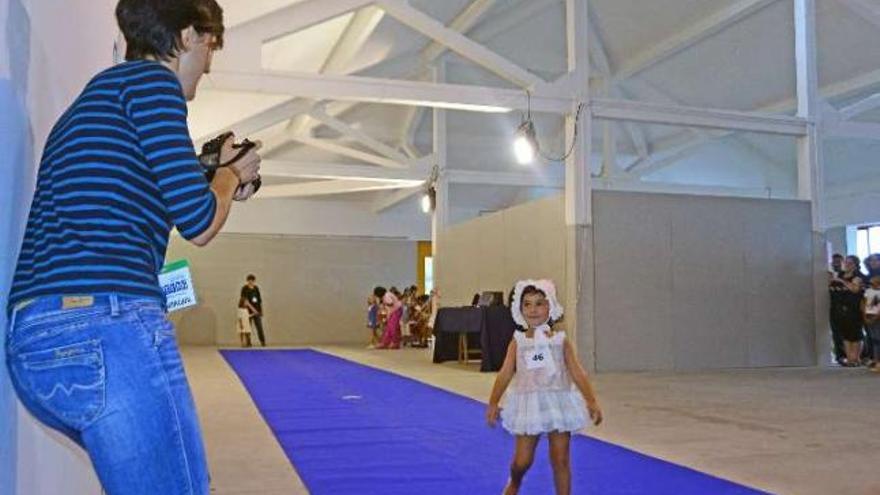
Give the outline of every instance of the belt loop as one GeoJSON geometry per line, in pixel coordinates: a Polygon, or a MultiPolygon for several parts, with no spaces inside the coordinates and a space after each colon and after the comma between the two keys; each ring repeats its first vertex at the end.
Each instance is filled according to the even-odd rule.
{"type": "Polygon", "coordinates": [[[109,297],[111,309],[111,316],[119,316],[119,305],[118,298],[117,294],[110,294],[109,297]]]}

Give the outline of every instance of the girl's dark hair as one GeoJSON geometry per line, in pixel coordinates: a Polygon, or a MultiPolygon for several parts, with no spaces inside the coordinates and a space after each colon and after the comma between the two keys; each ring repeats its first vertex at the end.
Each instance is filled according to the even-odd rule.
{"type": "Polygon", "coordinates": [[[373,295],[380,299],[383,298],[387,291],[384,287],[380,286],[376,286],[373,290],[373,295]]]}
{"type": "Polygon", "coordinates": [[[215,0],[119,0],[115,12],[118,25],[126,40],[126,60],[150,58],[166,61],[175,56],[181,48],[182,42],[180,32],[192,25],[201,34],[209,33],[215,37],[214,48],[222,47],[224,30],[222,9],[215,0]]]}
{"type": "Polygon", "coordinates": [[[240,308],[247,308],[247,301],[245,297],[240,297],[239,303],[238,306],[240,308]]]}

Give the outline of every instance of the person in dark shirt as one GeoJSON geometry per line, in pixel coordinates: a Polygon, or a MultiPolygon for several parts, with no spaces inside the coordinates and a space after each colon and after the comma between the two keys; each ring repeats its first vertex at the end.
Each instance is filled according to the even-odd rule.
{"type": "Polygon", "coordinates": [[[258,339],[264,348],[266,344],[262,322],[263,313],[262,298],[259,288],[256,284],[256,278],[254,274],[249,274],[246,279],[246,283],[241,289],[240,296],[248,302],[249,308],[252,312],[251,317],[251,322],[253,326],[257,331],[258,339]]]}
{"type": "Polygon", "coordinates": [[[837,253],[832,256],[829,272],[829,290],[830,296],[829,319],[832,337],[832,350],[835,361],[839,364],[844,365],[846,356],[843,341],[838,324],[839,320],[836,316],[839,303],[839,297],[842,292],[843,286],[839,279],[843,272],[843,267],[844,255],[837,253]]]}
{"type": "Polygon", "coordinates": [[[845,366],[859,366],[861,349],[864,338],[861,305],[865,284],[864,275],[859,271],[860,261],[857,256],[847,256],[844,261],[844,271],[839,277],[833,276],[829,285],[831,293],[831,317],[837,328],[843,341],[846,357],[845,366]]]}

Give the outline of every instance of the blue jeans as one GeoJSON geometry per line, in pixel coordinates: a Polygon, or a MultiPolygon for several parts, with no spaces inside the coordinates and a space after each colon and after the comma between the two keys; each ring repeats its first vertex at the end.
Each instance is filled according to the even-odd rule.
{"type": "Polygon", "coordinates": [[[41,297],[13,312],[6,343],[7,361],[13,384],[22,403],[40,422],[63,433],[87,451],[104,489],[110,495],[164,494],[208,494],[209,484],[205,453],[194,403],[184,371],[172,324],[167,320],[163,307],[156,301],[112,294],[77,298],[41,297]]]}

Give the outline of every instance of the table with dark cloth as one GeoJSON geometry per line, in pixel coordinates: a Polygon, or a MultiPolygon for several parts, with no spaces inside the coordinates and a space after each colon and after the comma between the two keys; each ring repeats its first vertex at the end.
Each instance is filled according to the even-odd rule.
{"type": "Polygon", "coordinates": [[[433,363],[439,363],[451,360],[458,360],[459,334],[466,334],[469,349],[478,347],[482,350],[481,371],[497,371],[502,366],[508,345],[515,330],[515,324],[512,319],[509,308],[505,306],[484,306],[482,307],[461,307],[439,308],[434,327],[434,344],[433,363]]]}

